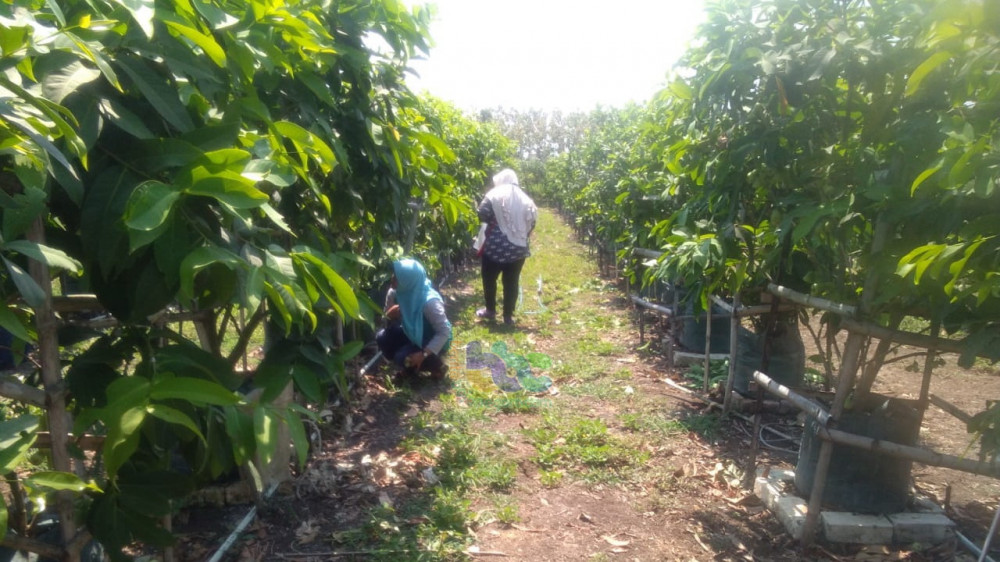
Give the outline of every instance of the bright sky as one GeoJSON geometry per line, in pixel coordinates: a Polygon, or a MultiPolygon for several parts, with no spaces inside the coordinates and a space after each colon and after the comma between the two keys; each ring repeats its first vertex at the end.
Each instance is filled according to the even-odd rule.
{"type": "MultiPolygon", "coordinates": [[[[631,101],[646,102],[666,84],[667,74],[682,55],[704,17],[703,0],[619,0],[600,2],[593,0],[425,0],[438,6],[437,16],[430,26],[434,46],[427,60],[411,63],[420,76],[407,79],[412,90],[420,92],[425,90],[467,111],[496,107],[572,111],[588,111],[597,107],[622,106],[631,101]]],[[[406,0],[408,6],[425,2],[406,0]]]]}

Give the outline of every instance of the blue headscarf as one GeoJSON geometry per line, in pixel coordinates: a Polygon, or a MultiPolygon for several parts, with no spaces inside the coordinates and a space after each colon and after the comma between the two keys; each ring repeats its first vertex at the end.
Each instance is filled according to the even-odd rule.
{"type": "Polygon", "coordinates": [[[404,332],[411,341],[419,346],[423,346],[424,318],[424,305],[428,302],[435,299],[443,301],[441,295],[433,288],[424,268],[418,261],[406,258],[393,263],[394,272],[397,280],[396,295],[396,302],[399,304],[404,332]]]}

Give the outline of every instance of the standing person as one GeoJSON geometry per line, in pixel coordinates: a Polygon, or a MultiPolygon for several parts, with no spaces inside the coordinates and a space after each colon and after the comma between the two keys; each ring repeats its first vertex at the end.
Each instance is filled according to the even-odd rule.
{"type": "Polygon", "coordinates": [[[388,325],[375,336],[380,351],[406,373],[415,374],[422,371],[430,373],[433,378],[443,378],[447,373],[448,367],[441,357],[450,347],[452,336],[452,326],[446,315],[442,297],[432,286],[423,266],[417,260],[405,258],[392,263],[394,272],[386,298],[385,313],[388,325]]]}
{"type": "Polygon", "coordinates": [[[503,295],[503,322],[508,325],[514,324],[513,315],[519,294],[519,277],[526,258],[530,256],[529,239],[537,221],[537,208],[532,199],[520,188],[515,171],[506,168],[492,178],[493,187],[488,191],[478,208],[479,219],[486,227],[484,241],[480,251],[482,261],[481,270],[485,302],[485,307],[476,311],[479,318],[496,319],[497,279],[502,275],[503,295]]]}

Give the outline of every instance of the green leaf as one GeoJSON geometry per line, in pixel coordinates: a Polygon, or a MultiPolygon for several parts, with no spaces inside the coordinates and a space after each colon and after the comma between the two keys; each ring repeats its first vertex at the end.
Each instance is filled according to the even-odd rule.
{"type": "Polygon", "coordinates": [[[242,266],[244,262],[239,256],[224,248],[213,246],[199,248],[190,253],[182,262],[180,274],[181,280],[181,287],[180,292],[182,297],[190,301],[194,296],[194,279],[199,271],[213,264],[221,264],[235,270],[242,266]]]}
{"type": "Polygon", "coordinates": [[[79,60],[75,60],[56,72],[52,72],[46,75],[42,82],[42,88],[46,98],[60,105],[65,97],[73,93],[83,85],[90,83],[102,75],[100,71],[86,66],[79,60]]]}
{"type": "Polygon", "coordinates": [[[328,145],[315,135],[299,125],[288,121],[279,121],[274,123],[274,127],[277,132],[290,140],[305,153],[312,155],[320,166],[322,173],[329,173],[336,166],[337,162],[335,155],[328,145]]]}
{"type": "Polygon", "coordinates": [[[211,35],[206,35],[195,29],[170,18],[164,17],[162,19],[165,25],[171,30],[183,36],[202,49],[207,57],[220,68],[225,68],[227,60],[224,50],[222,48],[211,35]]]}
{"type": "Polygon", "coordinates": [[[911,185],[911,189],[910,192],[911,196],[915,193],[919,186],[938,171],[941,169],[941,166],[936,166],[925,170],[920,174],[917,177],[911,185]]]}
{"type": "Polygon", "coordinates": [[[259,190],[248,180],[237,175],[223,174],[218,174],[198,180],[184,191],[189,194],[212,197],[237,209],[258,208],[269,201],[268,195],[259,190]]]}
{"type": "Polygon", "coordinates": [[[43,306],[46,298],[45,292],[26,271],[6,258],[2,258],[11,278],[25,302],[31,307],[37,310],[43,306]]]}
{"type": "Polygon", "coordinates": [[[693,98],[694,92],[688,84],[681,80],[675,80],[669,84],[668,89],[675,97],[680,99],[689,100],[693,98]]]}
{"type": "Polygon", "coordinates": [[[310,253],[300,252],[295,252],[292,256],[310,263],[313,268],[319,270],[323,278],[335,292],[337,301],[343,306],[345,312],[350,318],[361,319],[360,312],[360,307],[356,296],[353,290],[347,282],[321,258],[310,253]]]}
{"type": "Polygon", "coordinates": [[[309,402],[321,402],[323,398],[320,385],[319,380],[315,371],[301,364],[295,364],[292,369],[292,375],[298,389],[309,402]]]}
{"type": "Polygon", "coordinates": [[[114,2],[128,10],[135,21],[146,35],[147,39],[152,40],[154,35],[154,18],[155,14],[154,5],[154,0],[114,0],[114,2]]]}
{"type": "Polygon", "coordinates": [[[132,229],[142,231],[151,231],[163,225],[167,220],[175,203],[181,194],[170,185],[154,180],[149,180],[138,185],[129,199],[124,218],[125,224],[132,229]]]}
{"type": "Polygon", "coordinates": [[[147,406],[147,412],[151,415],[157,418],[172,424],[183,426],[196,435],[201,441],[207,445],[207,441],[198,427],[188,415],[179,410],[160,404],[151,404],[147,406]]]}
{"type": "Polygon", "coordinates": [[[910,76],[907,82],[905,93],[906,96],[911,96],[918,90],[922,82],[928,74],[952,58],[952,54],[948,51],[940,51],[932,55],[917,67],[910,76]]]}
{"type": "Polygon", "coordinates": [[[4,497],[0,494],[0,533],[3,533],[0,536],[6,536],[8,528],[8,511],[4,497]]]}
{"type": "Polygon", "coordinates": [[[16,314],[12,311],[10,306],[0,306],[0,327],[9,331],[12,335],[20,340],[27,342],[34,341],[24,324],[16,314]]]}
{"type": "Polygon", "coordinates": [[[254,434],[257,445],[257,449],[261,464],[266,465],[271,462],[277,449],[278,426],[272,412],[267,408],[257,408],[254,412],[254,434]]]}
{"type": "Polygon", "coordinates": [[[105,421],[108,425],[108,431],[103,450],[106,468],[109,478],[114,478],[119,468],[128,460],[138,447],[140,435],[139,429],[146,417],[145,404],[124,410],[119,419],[106,419],[105,421]]]}
{"type": "Polygon", "coordinates": [[[0,422],[0,471],[5,474],[15,469],[27,454],[33,445],[37,437],[36,432],[39,426],[39,417],[32,415],[24,415],[0,422]]]}
{"type": "Polygon", "coordinates": [[[54,490],[68,490],[78,492],[89,490],[100,492],[102,491],[96,484],[86,482],[81,479],[75,474],[66,472],[50,471],[41,471],[33,473],[25,479],[25,483],[32,486],[48,488],[54,490]]]}
{"type": "Polygon", "coordinates": [[[81,263],[61,250],[26,240],[16,240],[3,245],[3,249],[15,251],[45,264],[50,267],[60,268],[75,273],[81,273],[83,268],[81,263]]]}
{"type": "Polygon", "coordinates": [[[240,398],[235,393],[216,383],[200,379],[188,377],[165,377],[154,381],[150,391],[150,397],[155,400],[161,400],[178,399],[201,405],[205,404],[223,406],[235,405],[240,402],[240,398]]]}
{"type": "Polygon", "coordinates": [[[287,410],[283,412],[283,420],[287,425],[291,439],[293,445],[298,459],[298,463],[300,468],[304,467],[308,459],[310,444],[302,419],[292,411],[287,410]]]}
{"type": "Polygon", "coordinates": [[[129,76],[136,87],[146,99],[150,106],[173,127],[182,132],[188,132],[194,129],[194,124],[178,96],[178,89],[150,69],[147,62],[143,59],[123,56],[115,60],[129,76]]]}

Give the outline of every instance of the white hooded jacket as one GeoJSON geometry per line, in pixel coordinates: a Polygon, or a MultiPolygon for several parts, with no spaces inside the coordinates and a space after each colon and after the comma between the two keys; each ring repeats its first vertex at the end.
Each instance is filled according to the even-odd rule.
{"type": "Polygon", "coordinates": [[[537,220],[537,208],[531,198],[520,188],[516,174],[512,169],[504,169],[493,177],[494,187],[486,193],[485,198],[490,201],[499,227],[503,233],[512,244],[523,247],[528,247],[528,237],[537,220]]]}

